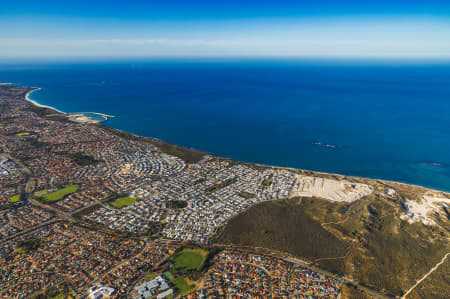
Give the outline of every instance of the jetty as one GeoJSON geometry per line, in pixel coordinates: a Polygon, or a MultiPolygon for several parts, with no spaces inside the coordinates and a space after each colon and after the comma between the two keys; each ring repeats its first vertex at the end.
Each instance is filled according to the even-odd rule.
{"type": "Polygon", "coordinates": [[[113,118],[116,116],[105,114],[106,113],[90,112],[78,112],[74,113],[69,113],[74,115],[81,114],[91,114],[98,115],[104,118],[106,122],[108,119],[109,118],[113,118]]]}

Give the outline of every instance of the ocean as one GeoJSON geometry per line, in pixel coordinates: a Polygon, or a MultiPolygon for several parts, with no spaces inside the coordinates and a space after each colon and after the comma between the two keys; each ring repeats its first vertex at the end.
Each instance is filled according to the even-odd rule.
{"type": "Polygon", "coordinates": [[[66,112],[100,112],[116,116],[103,124],[111,127],[231,158],[244,161],[405,182],[450,192],[450,63],[374,61],[210,59],[161,60],[143,60],[88,62],[20,62],[0,63],[0,81],[43,88],[31,94],[32,99],[66,112]]]}

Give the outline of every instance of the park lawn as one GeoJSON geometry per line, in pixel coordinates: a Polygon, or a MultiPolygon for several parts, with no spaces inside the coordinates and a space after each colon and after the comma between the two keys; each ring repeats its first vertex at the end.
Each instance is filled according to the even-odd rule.
{"type": "Polygon", "coordinates": [[[21,196],[19,195],[15,195],[11,197],[10,197],[8,201],[10,202],[8,203],[15,203],[20,201],[21,200],[21,196]]]}
{"type": "Polygon", "coordinates": [[[273,178],[269,178],[265,179],[262,183],[263,187],[268,187],[272,184],[273,178]]]}
{"type": "Polygon", "coordinates": [[[191,288],[186,280],[181,276],[180,276],[175,279],[171,281],[177,290],[177,295],[183,295],[188,294],[191,290],[191,288]]]}
{"type": "Polygon", "coordinates": [[[76,192],[79,188],[79,185],[71,185],[64,188],[58,190],[54,192],[47,193],[41,196],[40,197],[41,200],[45,202],[50,202],[50,203],[58,201],[62,199],[66,196],[76,192]]]}
{"type": "Polygon", "coordinates": [[[15,136],[20,137],[28,136],[31,134],[28,132],[23,132],[15,134],[15,136]]]}
{"type": "Polygon", "coordinates": [[[174,278],[172,274],[168,271],[167,271],[163,273],[163,276],[170,281],[174,280],[174,278]]]}
{"type": "Polygon", "coordinates": [[[246,199],[250,199],[256,197],[256,195],[252,193],[246,192],[240,192],[239,195],[240,196],[246,199]]]}
{"type": "Polygon", "coordinates": [[[110,202],[110,205],[114,207],[115,208],[119,209],[136,203],[136,198],[125,196],[127,197],[121,197],[114,200],[110,202]]]}
{"type": "Polygon", "coordinates": [[[175,270],[187,271],[192,270],[199,270],[203,265],[207,257],[207,251],[200,249],[183,249],[183,250],[175,254],[172,258],[174,265],[175,270]]]}
{"type": "Polygon", "coordinates": [[[163,275],[166,279],[170,281],[170,282],[174,287],[177,295],[181,295],[189,293],[192,290],[187,280],[182,276],[177,276],[176,278],[168,271],[167,271],[163,273],[163,275]]]}
{"type": "Polygon", "coordinates": [[[33,194],[35,195],[33,196],[40,197],[50,192],[47,190],[39,190],[41,191],[37,191],[33,194]]]}

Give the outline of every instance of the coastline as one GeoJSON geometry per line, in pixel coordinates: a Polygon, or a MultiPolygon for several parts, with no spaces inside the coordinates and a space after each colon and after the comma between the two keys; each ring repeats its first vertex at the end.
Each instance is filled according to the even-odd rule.
{"type": "Polygon", "coordinates": [[[27,92],[25,98],[28,102],[37,107],[42,108],[49,109],[66,116],[71,120],[76,122],[83,123],[100,123],[106,121],[107,121],[107,117],[113,117],[115,116],[98,113],[92,112],[95,114],[99,114],[103,116],[104,116],[105,120],[101,121],[95,120],[88,116],[84,115],[84,113],[68,113],[51,106],[41,104],[35,100],[31,99],[30,96],[32,92],[39,90],[41,90],[41,88],[37,87],[32,87],[33,89],[27,92]]]}
{"type": "Polygon", "coordinates": [[[28,91],[25,97],[26,101],[27,101],[36,106],[40,108],[45,108],[50,109],[62,114],[67,114],[67,113],[50,106],[41,104],[34,100],[30,98],[30,94],[34,92],[34,91],[41,90],[41,88],[37,88],[37,87],[33,89],[29,91],[28,91]]]}
{"type": "MultiPolygon", "coordinates": [[[[426,189],[431,191],[438,192],[450,195],[450,191],[446,191],[432,188],[421,185],[414,184],[400,181],[388,180],[388,179],[373,177],[361,177],[339,173],[327,172],[305,169],[290,167],[272,165],[243,161],[240,162],[250,163],[259,166],[290,170],[295,171],[306,171],[322,175],[338,176],[342,177],[360,179],[364,179],[371,180],[380,181],[387,184],[391,183],[405,185],[420,188],[426,189]]],[[[228,157],[223,159],[229,159],[228,157]]]]}
{"type": "MultiPolygon", "coordinates": [[[[244,161],[238,161],[239,162],[254,164],[254,165],[273,168],[284,169],[295,171],[307,171],[319,174],[346,177],[350,178],[365,179],[382,181],[386,183],[393,183],[412,186],[426,189],[432,191],[444,193],[450,195],[450,191],[440,190],[420,185],[404,182],[372,177],[360,177],[356,176],[337,173],[325,172],[307,169],[304,169],[292,167],[280,166],[244,161]]],[[[26,95],[25,100],[39,108],[45,108],[50,109],[62,114],[68,115],[71,113],[67,113],[50,106],[40,104],[36,101],[31,99],[29,96],[32,92],[42,89],[38,87],[33,87],[34,89],[30,90],[26,95]]],[[[113,130],[131,135],[140,138],[148,138],[169,144],[200,152],[199,150],[194,149],[181,145],[169,143],[158,138],[146,136],[135,134],[130,132],[107,126],[105,126],[113,130]]],[[[210,153],[205,152],[205,153],[219,158],[231,160],[236,161],[235,159],[227,157],[223,157],[210,153]]],[[[99,123],[95,123],[98,125],[104,126],[106,125],[99,123]]],[[[14,83],[0,83],[4,85],[14,83]]]]}

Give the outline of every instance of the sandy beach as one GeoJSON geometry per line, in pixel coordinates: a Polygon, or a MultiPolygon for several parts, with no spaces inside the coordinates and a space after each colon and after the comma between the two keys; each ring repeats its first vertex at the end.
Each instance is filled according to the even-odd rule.
{"type": "MultiPolygon", "coordinates": [[[[92,119],[91,117],[87,116],[82,113],[67,113],[57,109],[51,106],[41,104],[34,100],[30,98],[30,94],[35,91],[42,89],[40,88],[35,88],[27,93],[25,99],[29,102],[38,107],[50,109],[58,113],[64,114],[65,115],[71,120],[75,122],[84,123],[92,123],[96,124],[101,122],[100,121],[92,119]]],[[[107,115],[110,117],[115,117],[113,116],[107,115]]]]}
{"type": "Polygon", "coordinates": [[[30,91],[26,94],[26,100],[36,106],[42,108],[47,108],[55,111],[59,113],[66,114],[66,113],[53,107],[45,105],[40,104],[34,100],[33,101],[30,97],[30,94],[35,91],[39,90],[42,88],[37,88],[30,91]]]}

